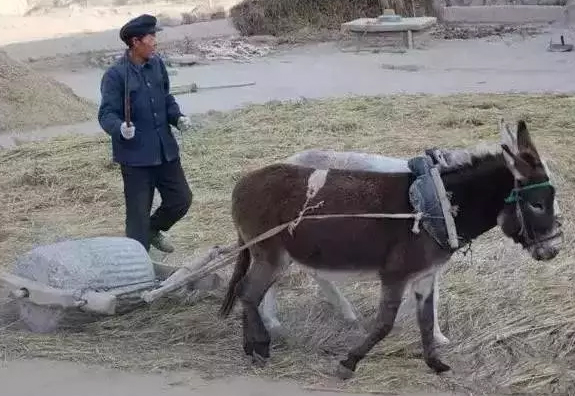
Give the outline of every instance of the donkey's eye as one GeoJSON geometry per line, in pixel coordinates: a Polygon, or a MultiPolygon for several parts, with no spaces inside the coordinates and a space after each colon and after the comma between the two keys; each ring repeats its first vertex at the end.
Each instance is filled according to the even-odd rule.
{"type": "Polygon", "coordinates": [[[535,202],[537,203],[530,203],[529,205],[531,209],[535,212],[543,212],[544,210],[544,205],[541,203],[535,202]]]}

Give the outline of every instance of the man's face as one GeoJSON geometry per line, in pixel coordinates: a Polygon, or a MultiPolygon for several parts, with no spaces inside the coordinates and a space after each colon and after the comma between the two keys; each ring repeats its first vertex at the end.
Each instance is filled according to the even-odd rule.
{"type": "Polygon", "coordinates": [[[134,54],[144,59],[149,59],[154,53],[156,49],[157,45],[156,36],[154,32],[145,36],[139,39],[138,38],[134,39],[133,44],[133,50],[134,54]]]}

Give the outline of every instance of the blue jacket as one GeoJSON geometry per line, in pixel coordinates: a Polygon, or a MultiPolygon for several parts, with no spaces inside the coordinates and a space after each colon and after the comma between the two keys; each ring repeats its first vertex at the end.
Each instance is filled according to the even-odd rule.
{"type": "Polygon", "coordinates": [[[111,136],[114,161],[124,165],[135,166],[148,166],[159,165],[163,162],[175,160],[179,157],[179,148],[169,124],[176,126],[178,119],[182,114],[179,107],[174,98],[169,92],[170,84],[166,68],[160,57],[155,56],[142,65],[133,64],[125,54],[104,73],[101,82],[101,103],[99,109],[98,118],[100,125],[107,134],[111,136]],[[124,119],[124,93],[126,70],[126,60],[128,63],[128,82],[131,112],[130,118],[135,128],[135,135],[130,141],[123,138],[119,129],[124,119]]]}

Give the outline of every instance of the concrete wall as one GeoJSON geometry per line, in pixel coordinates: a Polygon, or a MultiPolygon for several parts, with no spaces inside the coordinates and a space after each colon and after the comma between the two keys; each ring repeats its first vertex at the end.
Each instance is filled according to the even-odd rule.
{"type": "Polygon", "coordinates": [[[445,22],[456,23],[484,23],[511,24],[534,23],[549,23],[562,20],[565,16],[565,7],[561,6],[517,5],[503,5],[499,6],[459,6],[443,7],[440,12],[439,19],[445,22]]]}
{"type": "MultiPolygon", "coordinates": [[[[146,0],[0,0],[0,15],[23,15],[32,8],[41,7],[48,9],[55,9],[72,5],[77,5],[81,7],[96,6],[113,6],[137,4],[145,4],[150,2],[146,0]]],[[[174,0],[174,3],[182,3],[182,0],[174,0]]]]}
{"type": "Polygon", "coordinates": [[[28,0],[0,0],[0,15],[23,15],[28,9],[28,0]]]}
{"type": "Polygon", "coordinates": [[[509,6],[534,5],[541,5],[545,6],[554,5],[558,5],[562,6],[566,4],[566,0],[443,0],[444,5],[449,7],[450,6],[500,6],[504,5],[509,6]]]}
{"type": "Polygon", "coordinates": [[[201,6],[204,8],[211,6],[215,8],[223,6],[227,8],[241,0],[0,0],[0,15],[23,15],[28,11],[35,8],[39,8],[43,10],[51,10],[73,6],[82,7],[97,7],[101,6],[106,7],[129,6],[151,6],[160,4],[166,6],[187,7],[188,5],[191,9],[197,6],[201,6]]]}

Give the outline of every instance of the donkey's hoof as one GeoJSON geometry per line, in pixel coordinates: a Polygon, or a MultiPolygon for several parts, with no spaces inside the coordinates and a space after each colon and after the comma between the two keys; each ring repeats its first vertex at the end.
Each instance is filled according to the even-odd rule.
{"type": "Polygon", "coordinates": [[[263,357],[257,353],[254,353],[252,357],[252,365],[258,368],[262,368],[266,366],[267,360],[265,357],[263,357]]]}
{"type": "Polygon", "coordinates": [[[244,354],[249,357],[251,357],[253,354],[254,350],[254,346],[252,342],[244,342],[243,346],[244,354]]]}
{"type": "Polygon", "coordinates": [[[256,354],[266,359],[270,357],[270,341],[265,341],[267,342],[255,342],[254,345],[254,354],[256,354]]]}
{"type": "Polygon", "coordinates": [[[340,363],[339,363],[336,369],[335,373],[338,378],[342,380],[346,380],[350,379],[354,377],[354,371],[344,366],[340,363]]]}
{"type": "Polygon", "coordinates": [[[436,373],[438,374],[451,370],[451,367],[443,363],[439,358],[435,357],[430,357],[425,360],[427,365],[436,373]]]}
{"type": "Polygon", "coordinates": [[[259,355],[255,353],[252,355],[246,355],[245,358],[245,365],[249,368],[260,368],[260,369],[266,366],[267,362],[267,360],[259,355]]]}

